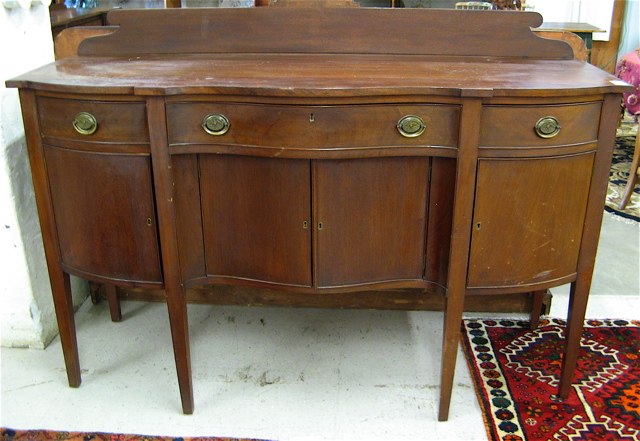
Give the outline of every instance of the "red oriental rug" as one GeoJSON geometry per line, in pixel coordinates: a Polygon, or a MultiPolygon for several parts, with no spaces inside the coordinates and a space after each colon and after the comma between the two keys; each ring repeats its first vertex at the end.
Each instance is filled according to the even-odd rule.
{"type": "Polygon", "coordinates": [[[612,320],[587,320],[582,338],[582,345],[572,390],[568,399],[563,400],[556,396],[561,366],[565,321],[558,319],[541,320],[540,327],[533,332],[528,329],[529,323],[509,320],[463,320],[463,345],[476,387],[477,395],[482,408],[489,439],[493,441],[583,441],[640,441],[640,321],[612,320]]]}
{"type": "Polygon", "coordinates": [[[6,428],[0,428],[0,440],[5,441],[21,441],[25,440],[42,441],[56,440],[57,441],[260,441],[247,439],[219,437],[181,437],[159,436],[151,436],[128,434],[119,434],[96,432],[71,432],[44,430],[17,430],[6,428]]]}

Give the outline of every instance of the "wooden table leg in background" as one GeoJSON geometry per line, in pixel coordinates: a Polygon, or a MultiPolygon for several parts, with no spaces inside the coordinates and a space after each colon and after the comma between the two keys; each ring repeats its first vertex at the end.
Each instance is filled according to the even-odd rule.
{"type": "Polygon", "coordinates": [[[629,173],[628,181],[627,182],[624,193],[618,206],[619,210],[623,210],[629,202],[634,191],[635,187],[638,182],[640,171],[640,134],[638,134],[635,141],[634,154],[631,167],[629,173]]]}
{"type": "Polygon", "coordinates": [[[116,286],[111,284],[105,285],[105,289],[109,306],[111,318],[112,322],[119,322],[122,320],[122,316],[120,302],[118,298],[117,290],[116,286]]]}
{"type": "Polygon", "coordinates": [[[539,290],[532,293],[533,297],[531,313],[530,320],[530,329],[532,330],[536,329],[539,325],[542,312],[544,297],[547,291],[548,290],[539,290]]]}

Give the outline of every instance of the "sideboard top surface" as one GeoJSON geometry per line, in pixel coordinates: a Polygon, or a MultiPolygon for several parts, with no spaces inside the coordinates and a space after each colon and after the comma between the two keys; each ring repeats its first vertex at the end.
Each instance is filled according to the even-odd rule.
{"type": "Polygon", "coordinates": [[[109,21],[119,27],[111,34],[85,39],[79,46],[78,55],[63,59],[8,81],[7,86],[61,92],[152,95],[213,94],[294,97],[335,97],[413,95],[477,96],[547,96],[552,90],[554,97],[623,92],[627,87],[612,76],[590,65],[573,59],[571,49],[565,42],[538,37],[530,30],[541,23],[540,14],[508,11],[405,10],[359,8],[214,8],[210,9],[162,10],[122,10],[110,12],[109,21]]]}
{"type": "Polygon", "coordinates": [[[150,95],[215,94],[295,97],[336,97],[402,95],[490,96],[547,96],[552,89],[554,97],[627,91],[623,83],[615,82],[615,78],[592,66],[576,60],[503,60],[487,58],[460,59],[423,56],[377,55],[216,54],[212,55],[189,55],[152,55],[140,57],[83,57],[73,56],[35,70],[7,82],[7,86],[61,92],[150,95]]]}

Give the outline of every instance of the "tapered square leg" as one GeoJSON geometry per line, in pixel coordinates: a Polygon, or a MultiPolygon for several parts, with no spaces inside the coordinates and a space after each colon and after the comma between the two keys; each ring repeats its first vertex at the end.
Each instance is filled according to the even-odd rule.
{"type": "Polygon", "coordinates": [[[454,210],[452,220],[452,231],[450,249],[443,337],[443,347],[440,392],[440,402],[438,420],[443,422],[448,419],[461,326],[469,261],[470,235],[475,193],[473,186],[460,184],[464,182],[475,182],[478,156],[477,146],[479,139],[482,102],[479,98],[466,101],[462,109],[459,146],[460,151],[456,171],[456,182],[454,210]]]}
{"type": "Polygon", "coordinates": [[[176,365],[183,413],[188,414],[192,414],[194,410],[194,404],[193,389],[190,356],[190,348],[188,328],[187,306],[184,294],[181,289],[180,292],[167,292],[167,298],[174,351],[176,365]]]}
{"type": "Polygon", "coordinates": [[[571,284],[571,288],[568,320],[565,335],[565,346],[559,391],[559,396],[566,399],[569,395],[580,349],[586,311],[588,295],[590,284],[579,280],[571,284]]]}
{"type": "Polygon", "coordinates": [[[54,304],[60,335],[69,386],[74,387],[79,387],[81,383],[81,378],[79,358],[77,340],[75,326],[74,309],[69,275],[59,270],[50,268],[49,272],[53,294],[54,304]]]}
{"type": "Polygon", "coordinates": [[[445,312],[441,374],[440,395],[440,401],[438,419],[440,421],[446,421],[448,418],[453,385],[454,375],[461,329],[461,324],[464,301],[463,297],[458,296],[453,298],[447,298],[445,302],[445,312]]]}
{"type": "Polygon", "coordinates": [[[174,188],[171,159],[168,153],[168,141],[165,126],[167,119],[164,97],[158,96],[147,98],[147,105],[151,151],[154,159],[152,163],[156,198],[165,202],[158,205],[157,211],[163,271],[168,310],[183,412],[192,415],[194,408],[193,388],[191,374],[190,352],[186,298],[182,284],[182,274],[180,270],[178,243],[177,239],[173,188],[174,188]]]}

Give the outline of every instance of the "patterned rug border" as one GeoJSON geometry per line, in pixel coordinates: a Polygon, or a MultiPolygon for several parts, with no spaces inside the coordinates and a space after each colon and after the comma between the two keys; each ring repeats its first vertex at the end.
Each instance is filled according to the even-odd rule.
{"type": "MultiPolygon", "coordinates": [[[[529,329],[529,321],[517,318],[502,318],[498,319],[484,318],[463,318],[461,338],[465,357],[469,367],[471,376],[473,381],[478,402],[482,410],[482,415],[488,439],[492,441],[528,441],[530,438],[514,433],[503,431],[502,435],[497,432],[497,428],[492,421],[492,409],[488,409],[489,403],[483,399],[485,390],[480,367],[475,368],[474,350],[471,346],[473,336],[467,329],[467,323],[480,322],[488,322],[493,324],[486,326],[529,329]]],[[[584,328],[622,327],[635,327],[640,328],[640,320],[630,319],[585,319],[584,328]]],[[[541,318],[538,329],[547,326],[566,326],[566,319],[552,317],[541,318]]],[[[518,414],[518,422],[522,423],[520,416],[518,414]]],[[[489,339],[488,344],[493,344],[489,339]]]]}
{"type": "Polygon", "coordinates": [[[103,432],[85,432],[63,431],[36,429],[15,429],[0,427],[0,440],[3,441],[107,441],[268,441],[266,440],[244,438],[222,437],[185,437],[163,436],[144,435],[134,434],[123,434],[103,432]]]}

